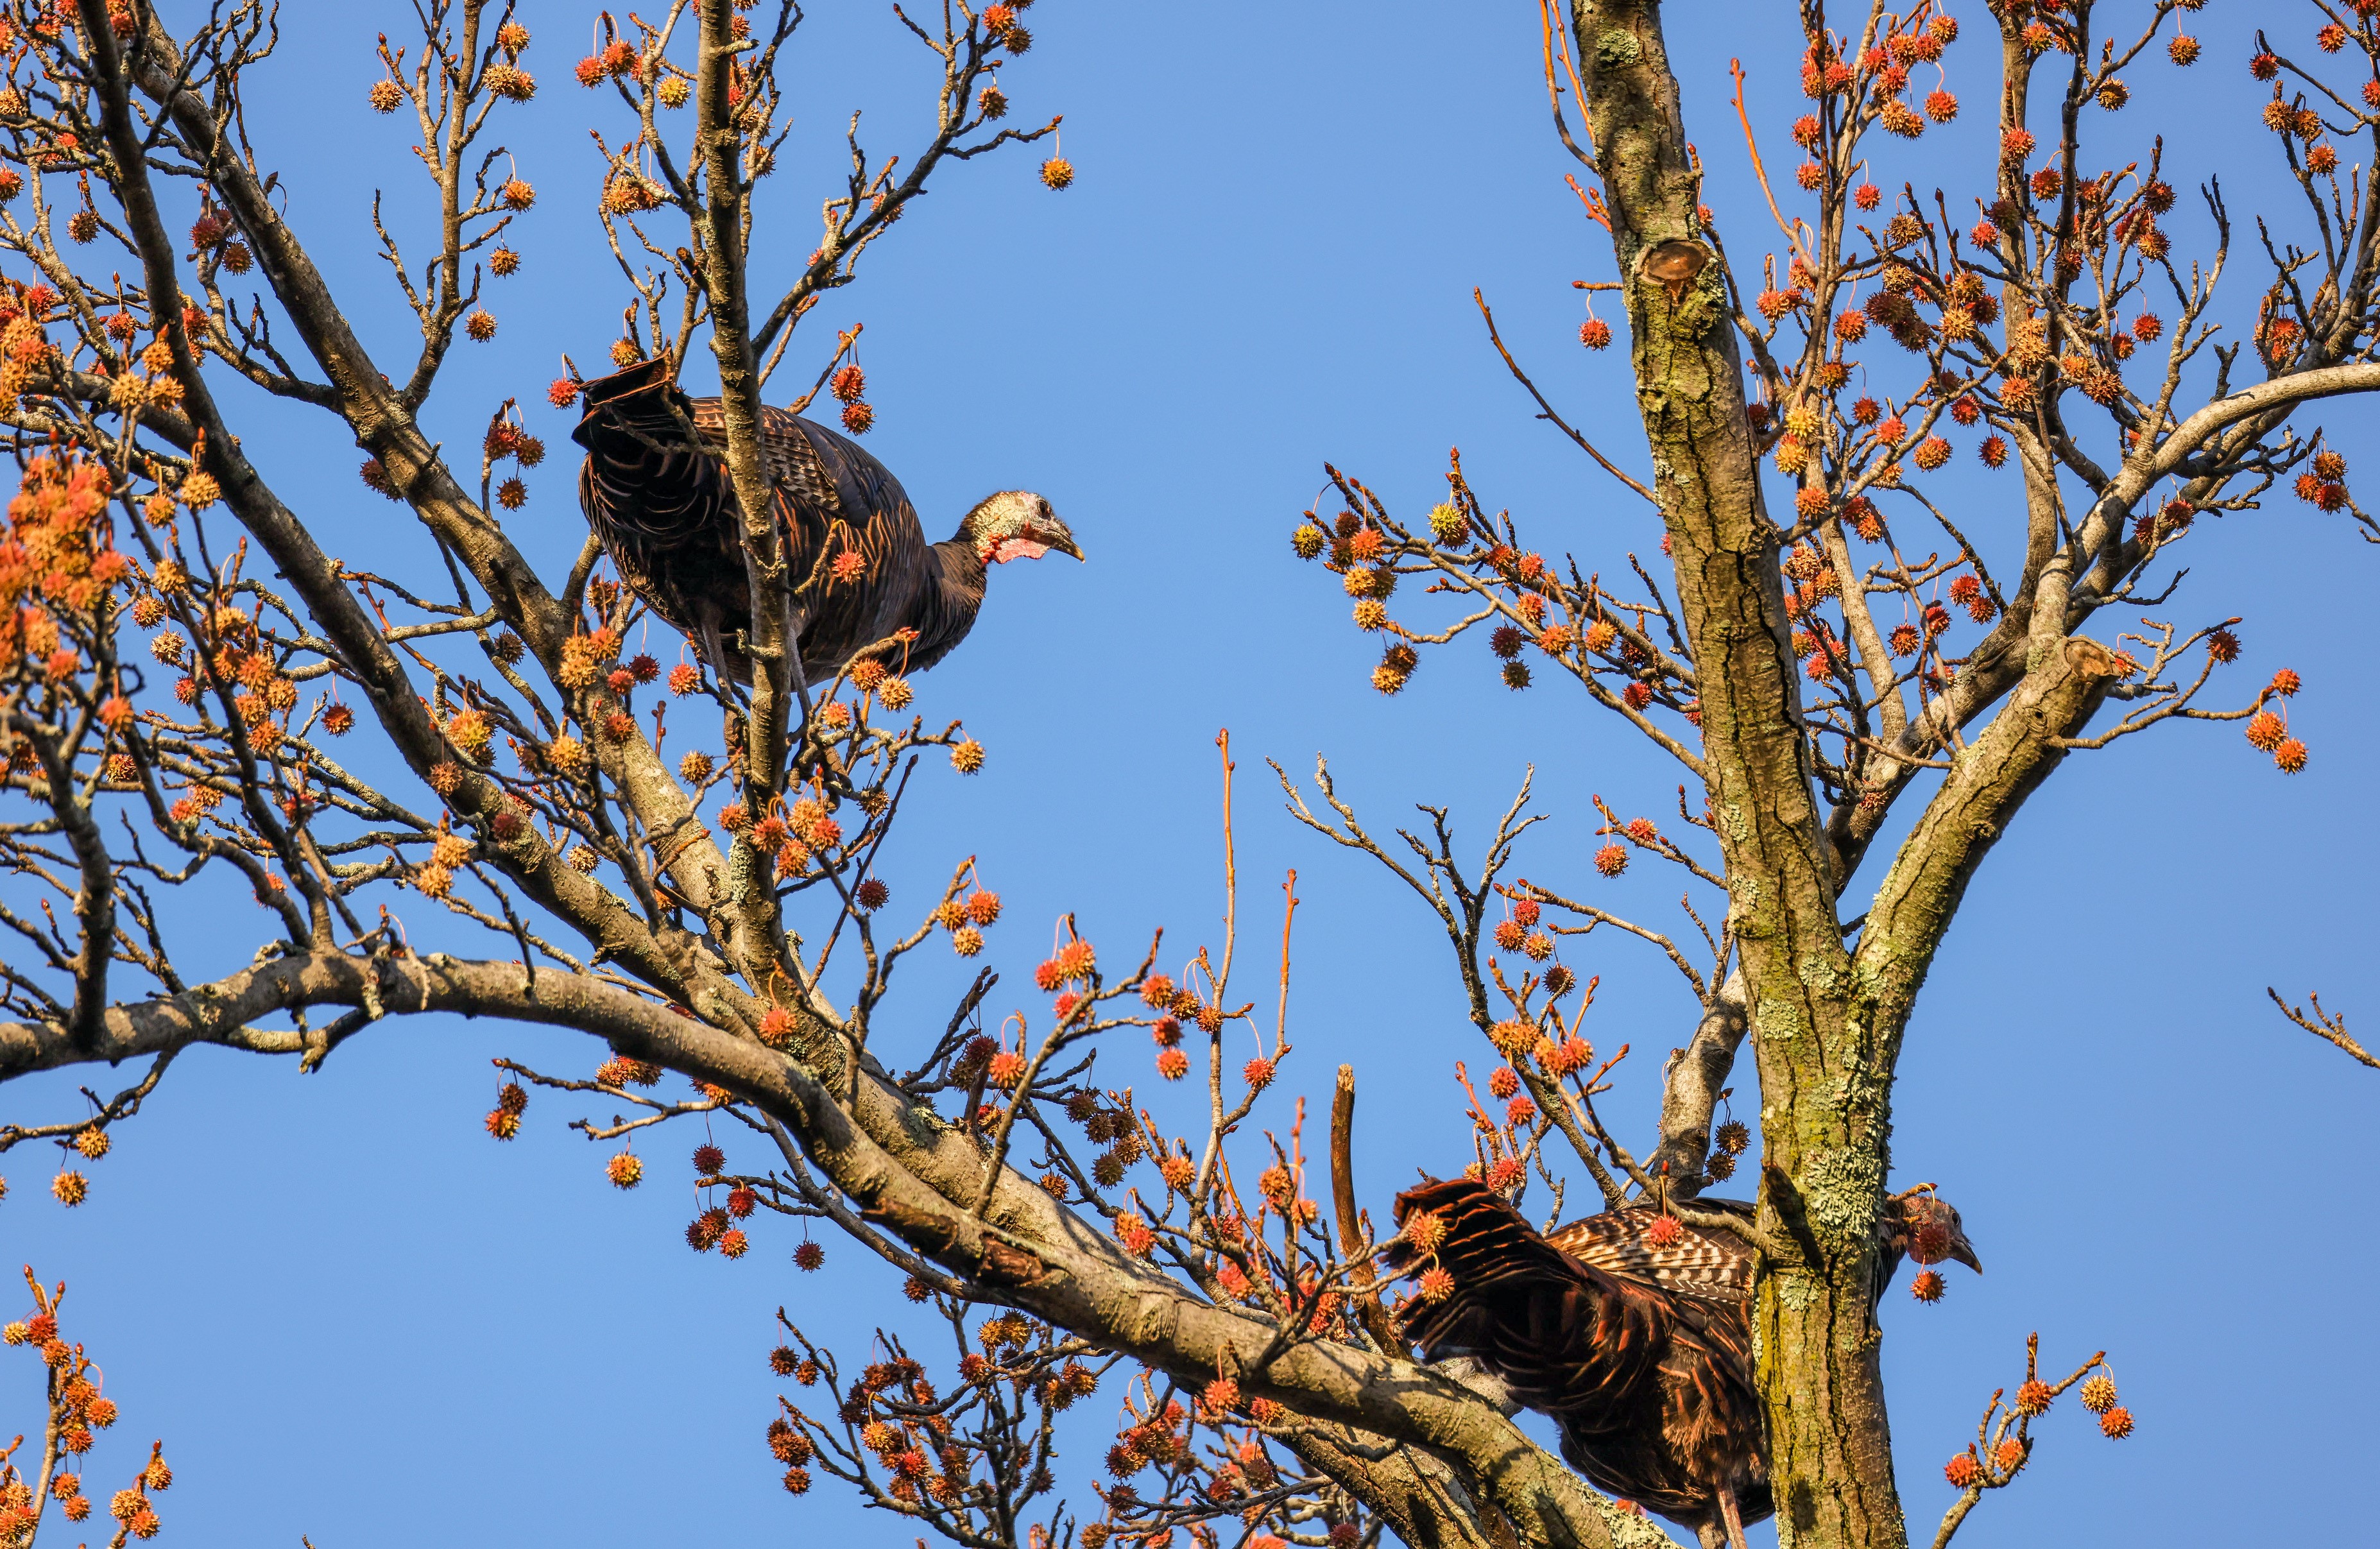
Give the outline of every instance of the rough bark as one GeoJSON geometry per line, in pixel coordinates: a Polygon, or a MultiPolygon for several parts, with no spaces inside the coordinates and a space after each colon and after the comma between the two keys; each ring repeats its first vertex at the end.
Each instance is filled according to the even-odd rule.
{"type": "Polygon", "coordinates": [[[1723,857],[1761,1085],[1764,1158],[1759,1225],[1785,1255],[1767,1264],[1755,1290],[1759,1385],[1767,1416],[1780,1536],[1787,1543],[1888,1545],[1904,1542],[1872,1319],[1873,1228],[1888,1167],[1888,1100],[1872,1030],[1847,1016],[1851,962],[1839,928],[1831,853],[1805,761],[1798,685],[1779,566],[1778,530],[1765,511],[1719,260],[1703,233],[1675,79],[1668,64],[1657,0],[1583,0],[1572,11],[1594,140],[1633,332],[1633,364],[1684,620],[1698,668],[1706,785],[1723,857]]]}
{"type": "Polygon", "coordinates": [[[1707,788],[1725,865],[1741,976],[1739,1024],[1722,996],[1674,1067],[1664,1144],[1683,1147],[1747,1028],[1757,1056],[1764,1148],[1760,1225],[1771,1246],[1755,1293],[1758,1362],[1783,1543],[1888,1549],[1906,1543],[1873,1318],[1876,1224],[1889,1163],[1892,1071],[1918,988],[1974,866],[2105,697],[2116,663],[2102,647],[2069,637],[2061,576],[2058,609],[2009,625],[2035,636],[2031,651],[2008,651],[1995,693],[2015,692],[1984,735],[1963,751],[1886,877],[1856,952],[1845,948],[1837,896],[1868,834],[1830,839],[1814,790],[1779,574],[1779,530],[1765,512],[1718,259],[1700,227],[1698,188],[1654,0],[1580,0],[1572,13],[1596,150],[1633,333],[1633,363],[1684,619],[1697,662],[1707,788]]]}

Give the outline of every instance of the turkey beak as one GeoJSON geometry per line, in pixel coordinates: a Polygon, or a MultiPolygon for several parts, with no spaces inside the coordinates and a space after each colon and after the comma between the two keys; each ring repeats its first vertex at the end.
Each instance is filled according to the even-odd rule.
{"type": "Polygon", "coordinates": [[[1961,1234],[1954,1239],[1948,1251],[1948,1257],[1962,1264],[1980,1276],[1982,1271],[1979,1260],[1968,1240],[1961,1234]]]}
{"type": "Polygon", "coordinates": [[[1053,551],[1062,552],[1083,563],[1084,557],[1073,535],[1069,533],[1050,535],[1044,540],[1053,551]]]}

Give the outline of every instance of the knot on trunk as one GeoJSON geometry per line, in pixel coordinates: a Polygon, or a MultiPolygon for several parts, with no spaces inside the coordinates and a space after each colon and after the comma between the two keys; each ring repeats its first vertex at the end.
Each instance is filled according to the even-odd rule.
{"type": "Polygon", "coordinates": [[[1700,243],[1673,239],[1658,244],[1645,251],[1639,264],[1639,275],[1663,285],[1674,308],[1710,262],[1710,252],[1700,243]]]}

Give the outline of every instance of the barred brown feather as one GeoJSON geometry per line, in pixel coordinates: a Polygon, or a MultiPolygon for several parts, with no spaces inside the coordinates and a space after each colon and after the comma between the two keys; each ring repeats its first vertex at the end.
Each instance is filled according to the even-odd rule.
{"type": "Polygon", "coordinates": [[[1733,1234],[1686,1229],[1679,1240],[1666,1248],[1655,1247],[1646,1233],[1659,1213],[1650,1209],[1632,1209],[1594,1216],[1566,1225],[1548,1236],[1549,1243],[1583,1262],[1617,1276],[1681,1294],[1715,1301],[1740,1301],[1751,1295],[1754,1267],[1748,1245],[1733,1234]]]}

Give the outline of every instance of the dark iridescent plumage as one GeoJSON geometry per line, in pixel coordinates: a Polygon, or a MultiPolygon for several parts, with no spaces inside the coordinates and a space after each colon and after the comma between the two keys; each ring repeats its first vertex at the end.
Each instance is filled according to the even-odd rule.
{"type": "MultiPolygon", "coordinates": [[[[1512,1398],[1558,1421],[1565,1459],[1596,1485],[1684,1524],[1717,1524],[1718,1488],[1727,1487],[1743,1521],[1772,1514],[1759,1406],[1752,1383],[1748,1305],[1732,1282],[1750,1288],[1748,1259],[1741,1244],[1691,1232],[1674,1250],[1654,1250],[1643,1240],[1637,1211],[1575,1223],[1548,1238],[1537,1234],[1501,1196],[1475,1180],[1452,1180],[1406,1191],[1396,1201],[1400,1222],[1427,1210],[1440,1220],[1446,1233],[1432,1256],[1453,1280],[1450,1293],[1435,1302],[1415,1298],[1401,1311],[1402,1328],[1427,1359],[1468,1355],[1504,1382],[1512,1398]],[[1678,1277],[1715,1294],[1694,1294],[1662,1285],[1651,1265],[1674,1258],[1699,1260],[1678,1277]]],[[[1402,1238],[1390,1261],[1399,1270],[1418,1270],[1423,1258],[1402,1238]]]]}
{"type": "MultiPolygon", "coordinates": [[[[1415,1297],[1400,1311],[1402,1326],[1428,1360],[1468,1356],[1503,1383],[1512,1398],[1558,1421],[1565,1458],[1596,1485],[1702,1532],[1707,1542],[1772,1515],[1764,1420],[1755,1386],[1749,1311],[1755,1267],[1746,1239],[1730,1231],[1685,1229],[1667,1246],[1656,1246],[1650,1207],[1604,1213],[1540,1235],[1500,1195],[1475,1180],[1451,1180],[1406,1190],[1395,1203],[1401,1225],[1425,1211],[1438,1217],[1444,1236],[1427,1255],[1402,1235],[1388,1258],[1400,1274],[1443,1268],[1452,1283],[1436,1301],[1415,1297]]],[[[1948,1204],[1913,1195],[1890,1202],[1878,1231],[1878,1287],[1890,1277],[1918,1225],[1946,1225],[1937,1255],[1977,1262],[1948,1204]]],[[[1698,1199],[1696,1208],[1752,1220],[1750,1204],[1698,1199]]]]}
{"type": "MultiPolygon", "coordinates": [[[[905,491],[880,462],[839,433],[784,410],[763,406],[759,440],[764,474],[771,488],[789,579],[802,592],[795,604],[800,655],[809,684],[828,681],[856,655],[908,629],[916,637],[881,654],[896,672],[929,668],[965,637],[982,603],[989,563],[1055,550],[1081,557],[1070,533],[1039,497],[1014,490],[997,493],[971,510],[953,539],[929,544],[905,491]],[[838,579],[834,561],[847,551],[860,556],[856,573],[838,579]]],[[[738,638],[751,619],[741,519],[722,456],[726,440],[719,399],[689,399],[675,384],[668,359],[657,358],[584,385],[584,416],[573,437],[588,453],[580,476],[581,507],[626,585],[667,622],[690,635],[716,672],[749,684],[752,665],[738,638]]]]}

